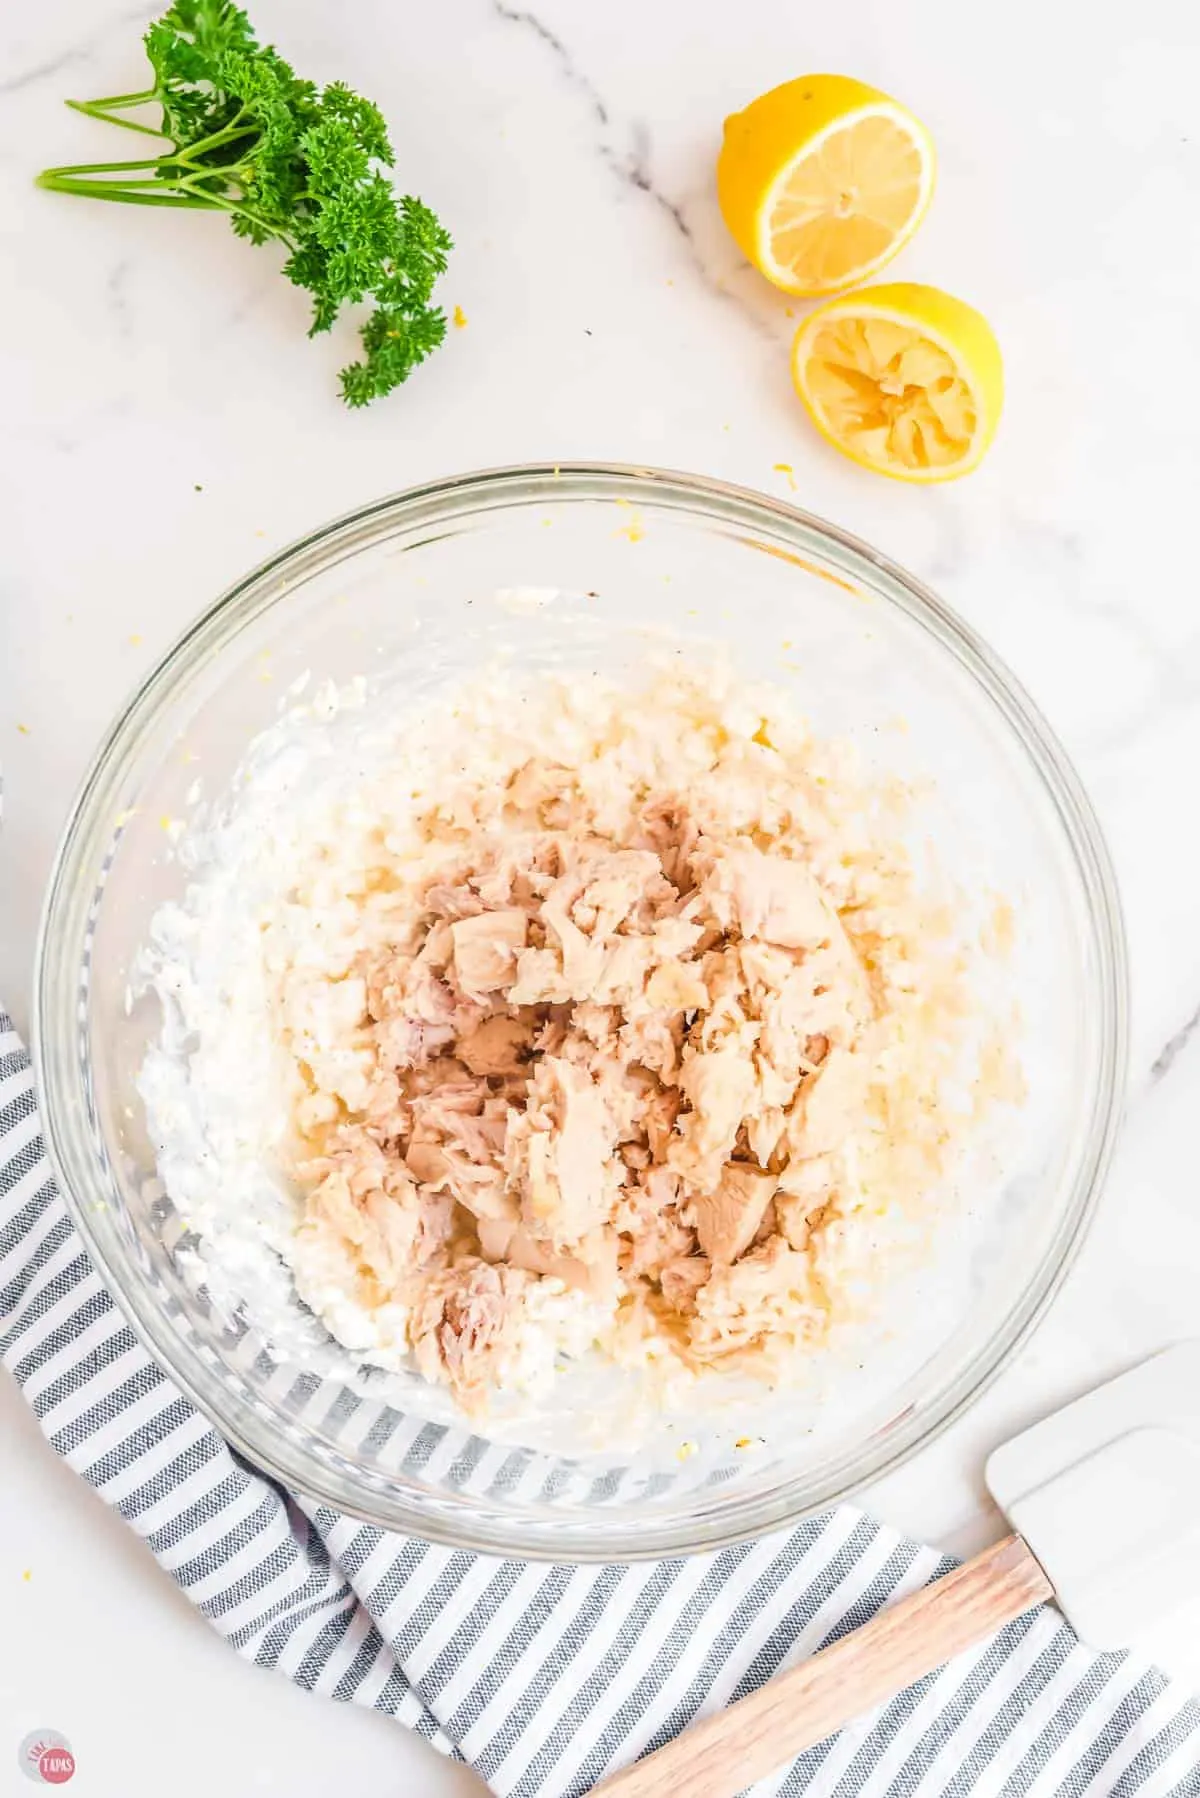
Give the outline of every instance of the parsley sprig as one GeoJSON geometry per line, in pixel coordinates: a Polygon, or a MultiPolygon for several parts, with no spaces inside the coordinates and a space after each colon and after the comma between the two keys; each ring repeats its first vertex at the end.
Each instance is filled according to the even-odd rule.
{"type": "Polygon", "coordinates": [[[178,0],[144,37],[154,85],[140,92],[68,104],[81,113],[169,143],[155,158],[49,168],[37,179],[43,188],[125,203],[225,211],[236,234],[260,245],[275,240],[287,248],[284,274],[313,297],[311,335],[330,329],[343,306],[370,300],[375,308],[361,329],[363,356],[339,374],[344,400],[358,407],[398,386],[443,340],[447,326],[443,311],[430,303],[434,283],[445,267],[452,240],[431,210],[410,195],[397,200],[387,173],[395,158],[378,108],[338,82],[322,88],[300,78],[273,48],[260,46],[244,11],[227,0],[178,0]],[[135,115],[154,104],[162,110],[158,129],[135,115]]]}

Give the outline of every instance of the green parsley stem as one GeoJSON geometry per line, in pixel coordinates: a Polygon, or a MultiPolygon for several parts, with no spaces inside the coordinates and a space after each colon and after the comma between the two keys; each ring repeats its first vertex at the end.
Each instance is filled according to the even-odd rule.
{"type": "Polygon", "coordinates": [[[46,176],[89,176],[112,172],[159,171],[171,158],[157,157],[153,158],[125,160],[74,165],[63,165],[45,170],[37,179],[39,185],[45,184],[46,176]]]}
{"type": "Polygon", "coordinates": [[[172,155],[168,160],[194,164],[215,149],[243,138],[261,135],[261,128],[253,123],[237,126],[231,125],[219,132],[172,155]]]}
{"type": "Polygon", "coordinates": [[[66,166],[44,170],[36,179],[36,185],[44,189],[107,200],[149,205],[212,209],[216,203],[212,198],[179,188],[171,189],[159,178],[124,180],[94,178],[98,171],[108,168],[116,172],[144,167],[155,167],[154,163],[126,163],[128,164],[66,166]]]}
{"type": "Polygon", "coordinates": [[[119,116],[121,111],[150,104],[161,97],[156,88],[136,94],[106,97],[87,101],[75,100],[65,101],[69,108],[85,116],[114,124],[124,129],[161,139],[167,135],[164,131],[141,122],[119,116]]]}
{"type": "Polygon", "coordinates": [[[99,108],[108,111],[124,110],[140,105],[150,103],[162,97],[157,86],[139,92],[121,95],[101,97],[86,101],[68,99],[65,103],[70,108],[87,113],[99,108]]]}

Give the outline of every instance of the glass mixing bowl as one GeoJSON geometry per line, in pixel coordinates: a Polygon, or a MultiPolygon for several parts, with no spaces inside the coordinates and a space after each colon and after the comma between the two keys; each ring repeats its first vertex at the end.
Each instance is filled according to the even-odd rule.
{"type": "Polygon", "coordinates": [[[301,1494],[382,1526],[469,1549],[556,1560],[623,1560],[704,1550],[794,1521],[892,1468],[945,1426],[1011,1357],[1057,1288],[1087,1225],[1114,1139],[1126,1056],[1125,951],[1111,867],[1090,806],[1054,737],[1011,675],[936,597],[874,550],[796,508],[708,480],[638,468],[566,465],[502,470],[436,483],[366,507],[316,531],[242,580],[193,625],[135,694],[96,755],[61,842],[45,910],[35,978],[35,1054],[50,1153],[78,1227],[98,1268],[150,1352],[244,1457],[301,1494]],[[961,1256],[869,1370],[816,1405],[776,1394],[737,1429],[665,1422],[631,1449],[590,1447],[565,1413],[539,1446],[517,1445],[428,1410],[416,1381],[301,1367],[266,1341],[253,1318],[216,1301],[179,1245],[182,1226],[158,1182],[134,1081],[158,1022],[157,1003],[128,994],[130,971],[156,908],[185,884],[163,818],[184,816],[197,774],[210,795],[228,783],[249,740],[278,715],[279,695],[305,670],[339,681],[380,670],[412,696],[506,655],[523,672],[600,663],[631,672],[664,635],[723,641],[740,667],[791,688],[817,729],[852,736],[875,762],[934,775],[946,854],[975,881],[993,882],[1016,903],[1020,949],[1011,979],[1022,1009],[1030,1099],[1007,1126],[997,1160],[964,1195],[961,1256]],[[492,605],[497,589],[523,589],[522,604],[492,605]]]}

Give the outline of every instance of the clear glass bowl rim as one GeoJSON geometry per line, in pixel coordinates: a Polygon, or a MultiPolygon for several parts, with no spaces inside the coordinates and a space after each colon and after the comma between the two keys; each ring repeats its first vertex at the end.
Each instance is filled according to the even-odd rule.
{"type": "Polygon", "coordinates": [[[1098,820],[1069,759],[1021,684],[979,637],[921,582],[860,539],[791,504],[707,477],[631,465],[567,461],[496,468],[433,481],[359,507],[298,539],[236,582],[185,630],[119,711],[82,780],[58,845],[42,914],[33,970],[32,1051],[48,1154],[62,1195],[96,1269],[148,1353],[241,1455],[287,1488],[372,1524],[461,1549],[556,1561],[625,1561],[709,1551],[797,1522],[890,1473],[939,1436],[1007,1366],[1040,1320],[1075,1259],[1095,1211],[1119,1127],[1128,1056],[1128,962],[1117,884],[1098,820]],[[409,1496],[355,1490],[335,1467],[307,1459],[302,1445],[240,1403],[175,1331],[141,1282],[125,1277],[128,1264],[118,1231],[103,1206],[96,1147],[99,1130],[86,1071],[87,1024],[76,945],[84,943],[97,886],[90,873],[103,863],[117,793],[136,765],[139,746],[190,675],[287,594],[298,581],[402,530],[440,526],[497,508],[580,500],[628,502],[769,536],[869,586],[936,639],[991,702],[1028,758],[1056,812],[1090,909],[1098,967],[1099,1058],[1086,1145],[1048,1252],[1000,1331],[966,1362],[933,1403],[897,1427],[887,1445],[846,1458],[829,1489],[814,1495],[801,1476],[709,1509],[698,1495],[690,1514],[643,1526],[596,1516],[573,1527],[549,1510],[539,1518],[473,1500],[465,1505],[436,1494],[409,1496]]]}

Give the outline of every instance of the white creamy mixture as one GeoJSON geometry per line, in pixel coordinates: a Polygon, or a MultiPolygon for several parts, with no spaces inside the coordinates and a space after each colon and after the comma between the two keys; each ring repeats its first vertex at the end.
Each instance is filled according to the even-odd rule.
{"type": "Polygon", "coordinates": [[[801,1369],[860,1297],[896,1216],[917,1217],[948,1175],[979,1114],[978,1074],[998,1090],[1007,1077],[970,1029],[973,945],[933,874],[910,861],[912,797],[901,784],[866,777],[848,745],[813,739],[781,694],[705,669],[664,674],[633,694],[596,680],[481,683],[420,714],[328,690],[259,739],[222,807],[192,821],[181,845],[191,879],[184,901],[157,914],[145,973],[164,1001],[164,1030],[140,1081],[165,1186],[210,1259],[266,1328],[285,1310],[288,1281],[339,1342],[369,1363],[418,1370],[476,1411],[497,1391],[538,1391],[562,1359],[595,1350],[617,1364],[694,1377],[737,1372],[777,1385],[801,1369]]]}

